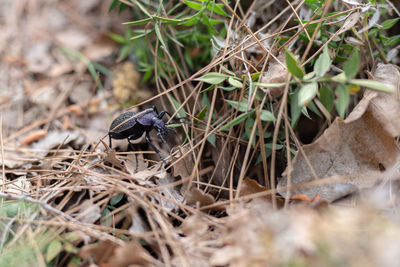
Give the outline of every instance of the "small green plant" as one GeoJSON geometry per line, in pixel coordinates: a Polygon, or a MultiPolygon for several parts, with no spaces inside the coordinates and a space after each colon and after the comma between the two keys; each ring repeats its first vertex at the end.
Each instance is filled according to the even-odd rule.
{"type": "MultiPolygon", "coordinates": [[[[202,1],[194,1],[172,2],[164,3],[163,1],[157,2],[143,3],[140,1],[132,0],[130,7],[134,8],[134,21],[123,23],[127,26],[132,27],[131,35],[127,34],[123,36],[113,34],[112,38],[122,44],[119,58],[123,58],[128,55],[131,47],[127,39],[129,38],[130,42],[135,44],[135,49],[140,71],[145,72],[144,81],[148,80],[158,67],[157,73],[164,79],[170,79],[171,75],[180,75],[177,70],[173,65],[177,64],[180,70],[196,70],[209,63],[213,55],[210,39],[214,36],[224,37],[226,32],[223,26],[224,21],[221,18],[230,16],[224,11],[224,4],[218,3],[214,0],[202,1]],[[137,40],[145,40],[141,42],[137,42],[137,40]]],[[[110,10],[119,7],[119,10],[123,10],[129,7],[125,4],[115,0],[110,6],[110,10]]]]}
{"type": "Polygon", "coordinates": [[[343,118],[349,102],[351,91],[357,91],[360,86],[366,87],[375,90],[386,92],[393,92],[392,89],[377,81],[365,79],[354,79],[357,74],[359,69],[360,55],[359,48],[355,47],[349,58],[343,65],[343,72],[334,76],[330,76],[326,74],[331,67],[331,61],[327,46],[325,48],[314,64],[314,70],[306,74],[296,59],[291,52],[286,51],[286,63],[289,71],[293,76],[297,82],[296,88],[293,94],[296,101],[292,101],[292,122],[296,122],[300,115],[299,110],[304,109],[315,97],[319,95],[319,99],[329,114],[332,109],[334,98],[334,94],[331,88],[335,87],[337,98],[335,104],[339,116],[343,118]]]}

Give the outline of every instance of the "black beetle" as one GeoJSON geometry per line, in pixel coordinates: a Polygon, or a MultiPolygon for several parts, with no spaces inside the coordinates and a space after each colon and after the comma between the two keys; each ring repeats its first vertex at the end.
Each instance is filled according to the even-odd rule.
{"type": "MultiPolygon", "coordinates": [[[[151,142],[149,133],[154,127],[158,132],[161,139],[165,144],[166,142],[163,136],[166,136],[169,130],[166,126],[167,124],[162,121],[162,117],[166,114],[170,115],[169,113],[163,110],[159,114],[155,106],[139,112],[127,112],[120,115],[116,118],[113,121],[108,132],[110,148],[112,147],[112,139],[127,139],[130,145],[132,145],[131,140],[135,140],[141,137],[146,132],[145,138],[147,142],[153,149],[158,155],[163,162],[166,163],[161,156],[160,152],[151,142]]],[[[137,158],[136,159],[136,163],[138,163],[137,158]]]]}

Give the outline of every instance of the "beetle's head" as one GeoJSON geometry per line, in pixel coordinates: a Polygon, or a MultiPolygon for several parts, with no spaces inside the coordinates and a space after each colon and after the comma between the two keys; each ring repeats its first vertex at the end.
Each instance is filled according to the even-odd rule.
{"type": "Polygon", "coordinates": [[[156,117],[153,117],[152,120],[153,127],[157,130],[163,142],[165,142],[165,141],[164,137],[168,134],[168,130],[169,130],[166,126],[164,122],[160,119],[156,117]]]}

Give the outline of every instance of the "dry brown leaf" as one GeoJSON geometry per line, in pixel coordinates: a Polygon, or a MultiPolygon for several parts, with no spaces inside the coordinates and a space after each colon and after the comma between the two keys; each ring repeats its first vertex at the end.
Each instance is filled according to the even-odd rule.
{"type": "MultiPolygon", "coordinates": [[[[397,97],[399,90],[400,73],[394,66],[390,65],[379,64],[375,74],[375,79],[398,91],[394,94],[367,91],[364,98],[345,121],[338,119],[313,143],[302,147],[318,178],[334,177],[341,181],[319,186],[292,190],[292,194],[300,193],[306,194],[311,198],[317,194],[330,202],[349,194],[361,188],[368,188],[384,177],[381,168],[390,169],[398,162],[400,153],[399,149],[393,137],[399,135],[399,129],[400,113],[395,111],[400,110],[400,102],[397,97]]],[[[316,178],[310,169],[302,153],[298,152],[292,163],[291,179],[292,185],[312,181],[316,178]]],[[[286,179],[290,171],[286,170],[278,185],[282,190],[286,185],[286,179]]]]}
{"type": "MultiPolygon", "coordinates": [[[[144,217],[138,212],[139,207],[138,205],[134,205],[128,209],[128,212],[131,216],[132,223],[129,229],[129,232],[135,235],[139,235],[144,233],[150,231],[151,229],[148,223],[144,217]]],[[[134,200],[130,200],[130,202],[134,203],[134,200]]]]}
{"type": "Polygon", "coordinates": [[[47,135],[47,131],[45,130],[39,130],[32,132],[28,134],[28,135],[24,137],[19,141],[20,143],[20,145],[28,145],[40,139],[41,139],[47,135]]]}
{"type": "Polygon", "coordinates": [[[198,203],[200,207],[210,205],[216,202],[213,196],[207,193],[202,192],[202,191],[197,188],[193,187],[195,188],[191,188],[186,194],[186,200],[187,204],[192,205],[197,205],[197,203],[198,203]]]}
{"type": "Polygon", "coordinates": [[[86,245],[81,248],[79,252],[79,256],[84,260],[88,262],[93,260],[96,264],[107,263],[114,252],[114,251],[117,246],[116,244],[111,242],[112,241],[105,240],[107,241],[102,241],[97,244],[92,244],[86,245]]]}
{"type": "Polygon", "coordinates": [[[82,208],[79,211],[79,221],[84,222],[82,223],[92,224],[98,220],[101,216],[101,210],[99,206],[94,204],[92,200],[86,200],[81,204],[82,208]]]}
{"type": "MultiPolygon", "coordinates": [[[[176,153],[171,153],[174,155],[171,161],[172,165],[173,163],[172,169],[173,177],[179,177],[179,175],[181,179],[189,178],[194,167],[194,160],[192,154],[188,154],[187,156],[182,159],[179,158],[183,155],[186,154],[189,150],[190,149],[186,146],[181,146],[183,147],[174,148],[174,150],[176,149],[179,151],[176,153]],[[179,159],[181,160],[179,161],[175,163],[178,159],[179,159]]],[[[187,186],[186,182],[182,188],[182,190],[186,190],[187,186]]]]}
{"type": "Polygon", "coordinates": [[[136,166],[136,156],[132,154],[129,154],[126,159],[125,164],[126,167],[128,172],[132,175],[133,175],[137,172],[143,171],[147,169],[149,164],[148,165],[148,161],[145,161],[143,155],[144,154],[141,154],[137,155],[138,159],[138,166],[136,166]]]}
{"type": "Polygon", "coordinates": [[[25,58],[27,66],[27,68],[30,72],[37,73],[44,73],[48,71],[50,67],[54,62],[53,58],[51,57],[49,52],[50,46],[50,42],[42,41],[40,42],[36,42],[27,47],[25,53],[25,58]]]}
{"type": "MultiPolygon", "coordinates": [[[[8,181],[6,180],[4,187],[4,192],[19,195],[29,195],[31,192],[32,185],[30,181],[27,180],[26,176],[22,176],[12,181],[8,181]]],[[[2,188],[3,186],[3,180],[0,180],[0,188],[2,188]]]]}
{"type": "MultiPolygon", "coordinates": [[[[272,59],[267,71],[263,73],[260,82],[263,83],[283,83],[285,82],[287,77],[288,71],[284,64],[281,63],[286,61],[285,60],[285,53],[281,52],[277,58],[280,62],[278,62],[274,59],[272,59]]],[[[265,92],[273,96],[278,96],[282,94],[284,86],[280,87],[263,89],[265,92]]]]}
{"type": "Polygon", "coordinates": [[[115,248],[113,256],[109,260],[110,265],[114,267],[123,267],[135,265],[140,266],[146,266],[151,263],[154,263],[154,259],[150,255],[142,246],[135,242],[129,242],[120,247],[115,248]]]}
{"type": "Polygon", "coordinates": [[[224,186],[224,182],[226,183],[225,178],[228,171],[230,162],[231,154],[228,150],[228,146],[222,151],[226,139],[218,137],[216,139],[216,147],[212,147],[212,152],[211,154],[214,164],[216,167],[214,171],[214,176],[212,180],[212,183],[216,185],[223,186],[224,186]]]}
{"type": "Polygon", "coordinates": [[[63,46],[66,46],[71,49],[78,50],[91,43],[92,40],[90,36],[86,33],[78,29],[71,28],[67,28],[67,29],[63,31],[56,34],[55,37],[63,46]]]}
{"type": "Polygon", "coordinates": [[[181,229],[184,235],[189,236],[194,236],[197,238],[206,233],[208,229],[208,225],[202,217],[198,215],[192,215],[185,219],[181,226],[181,229]]]}
{"type": "Polygon", "coordinates": [[[240,196],[250,195],[253,194],[266,191],[267,190],[268,190],[267,188],[261,185],[256,181],[253,179],[247,178],[247,177],[243,180],[242,185],[240,192],[240,196]]]}
{"type": "Polygon", "coordinates": [[[46,85],[41,87],[34,90],[30,96],[30,100],[35,104],[38,105],[42,105],[48,108],[52,108],[51,107],[54,103],[54,99],[56,99],[59,94],[58,90],[55,89],[54,86],[50,85],[46,85]]]}
{"type": "Polygon", "coordinates": [[[35,149],[43,150],[43,152],[39,152],[38,155],[44,156],[49,152],[46,152],[46,151],[57,147],[61,145],[65,145],[73,141],[77,141],[80,136],[81,138],[81,133],[78,131],[59,131],[55,130],[47,133],[45,137],[41,139],[37,142],[31,145],[32,148],[35,149]]]}

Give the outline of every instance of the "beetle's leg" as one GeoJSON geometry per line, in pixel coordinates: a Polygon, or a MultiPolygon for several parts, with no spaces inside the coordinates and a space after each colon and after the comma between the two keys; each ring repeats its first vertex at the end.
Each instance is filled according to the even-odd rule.
{"type": "Polygon", "coordinates": [[[162,119],[162,117],[166,114],[170,115],[168,116],[171,117],[171,114],[168,112],[164,110],[160,112],[157,117],[160,119],[162,119]]]}
{"type": "MultiPolygon", "coordinates": [[[[138,167],[139,163],[138,161],[138,157],[137,153],[133,154],[135,155],[135,161],[136,165],[134,174],[135,173],[139,172],[138,171],[138,167]]],[[[130,139],[128,139],[129,144],[131,148],[131,150],[135,151],[133,150],[135,150],[132,143],[131,144],[130,139]]]]}
{"type": "Polygon", "coordinates": [[[157,147],[152,144],[150,138],[149,131],[146,131],[146,133],[145,138],[148,143],[158,155],[165,165],[166,165],[166,163],[162,156],[161,156],[160,152],[157,148],[157,147]]]}
{"type": "MultiPolygon", "coordinates": [[[[136,135],[132,135],[127,138],[130,146],[133,151],[135,150],[132,143],[131,144],[131,140],[133,140],[137,139],[143,135],[143,131],[142,133],[136,135]]],[[[135,152],[135,160],[136,164],[135,173],[138,172],[138,166],[139,164],[138,160],[138,156],[135,152]]]]}
{"type": "Polygon", "coordinates": [[[110,150],[112,147],[112,139],[109,133],[109,144],[110,150]]]}

